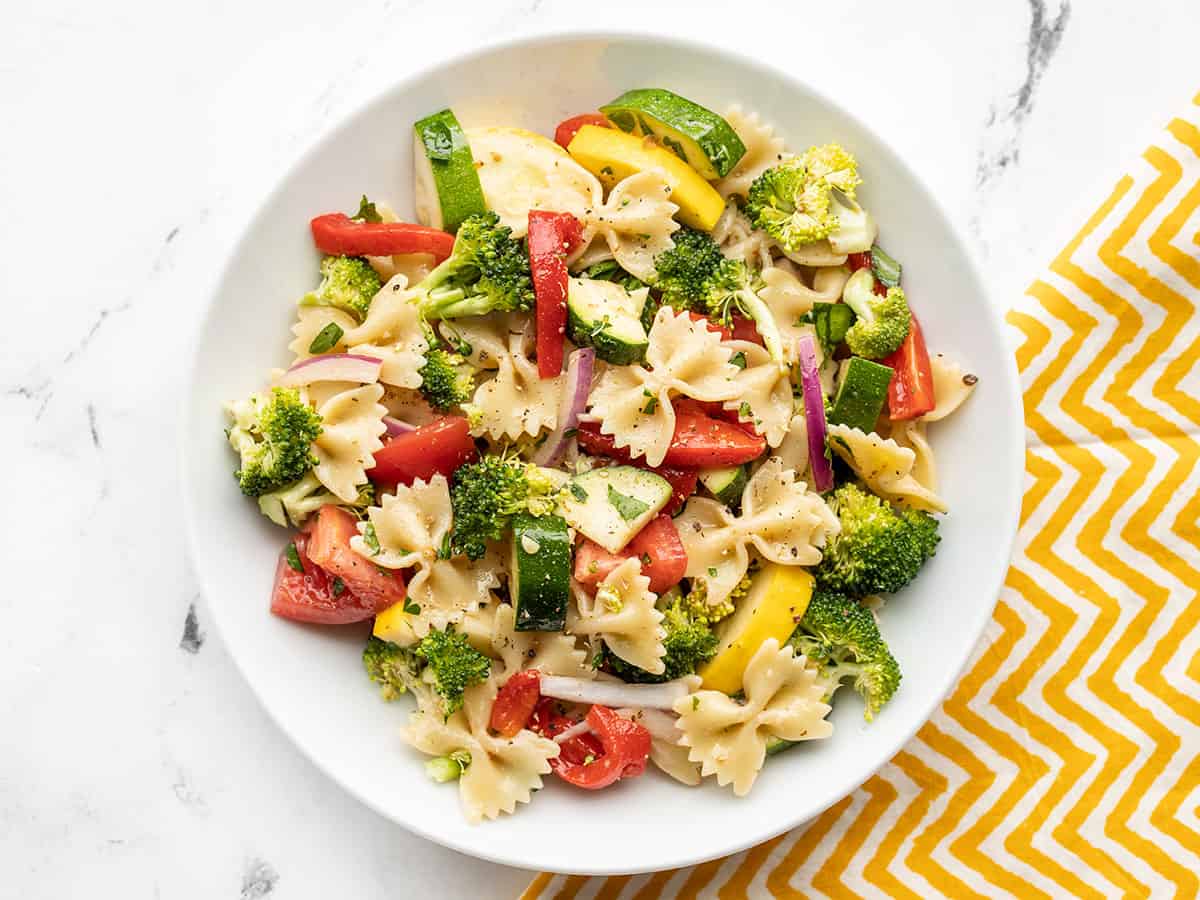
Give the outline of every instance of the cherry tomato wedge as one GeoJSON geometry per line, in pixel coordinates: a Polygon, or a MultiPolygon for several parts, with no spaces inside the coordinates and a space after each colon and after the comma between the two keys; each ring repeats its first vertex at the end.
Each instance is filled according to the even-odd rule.
{"type": "Polygon", "coordinates": [[[404,600],[406,593],[405,582],[399,572],[387,572],[374,565],[350,548],[350,540],[359,534],[355,517],[345,510],[332,505],[326,505],[320,509],[308,527],[309,535],[307,550],[308,558],[332,579],[340,579],[343,586],[357,598],[373,605],[376,612],[380,612],[393,604],[404,600]]]}
{"type": "Polygon", "coordinates": [[[912,316],[909,332],[900,348],[880,362],[894,369],[888,392],[889,417],[894,421],[911,419],[935,409],[936,401],[930,361],[920,326],[916,317],[912,316]]]}
{"type": "Polygon", "coordinates": [[[308,557],[309,535],[301,531],[281,553],[277,566],[270,607],[272,614],[294,621],[326,625],[346,624],[368,620],[375,615],[375,604],[370,600],[356,596],[343,585],[340,590],[335,589],[333,580],[308,557]]]}
{"type": "Polygon", "coordinates": [[[585,718],[601,746],[601,754],[590,762],[574,763],[560,756],[549,761],[554,772],[568,782],[583,789],[594,790],[606,787],[623,778],[636,777],[644,772],[651,745],[651,735],[643,725],[621,716],[607,706],[593,705],[585,718]]]}
{"type": "Polygon", "coordinates": [[[714,321],[710,318],[694,311],[689,311],[688,315],[693,321],[705,323],[709,331],[720,334],[723,340],[730,340],[734,338],[734,332],[729,328],[719,323],[714,321]]]}
{"type": "Polygon", "coordinates": [[[595,125],[601,127],[611,127],[606,117],[599,113],[586,113],[566,119],[557,126],[554,139],[557,144],[566,149],[580,128],[584,125],[595,125]]]}
{"type": "MultiPolygon", "coordinates": [[[[569,728],[577,724],[575,720],[563,714],[560,710],[560,704],[553,698],[545,697],[538,702],[529,724],[530,729],[544,737],[552,739],[569,728]]],[[[584,765],[589,758],[594,759],[602,753],[602,747],[597,737],[590,733],[583,733],[559,742],[560,754],[556,761],[577,765],[584,765]]],[[[551,761],[552,769],[555,761],[551,761]]]]}
{"type": "Polygon", "coordinates": [[[664,460],[664,464],[697,468],[729,466],[748,462],[762,455],[766,448],[766,439],[752,434],[743,428],[730,422],[691,412],[681,412],[677,410],[675,431],[664,460]]]}
{"type": "Polygon", "coordinates": [[[397,222],[385,223],[361,222],[353,220],[342,213],[330,213],[313,218],[310,224],[315,244],[321,252],[329,255],[380,256],[414,253],[429,253],[439,262],[449,257],[453,249],[454,236],[446,232],[418,224],[397,222]]]}
{"type": "Polygon", "coordinates": [[[554,378],[562,372],[567,315],[568,272],[565,257],[582,241],[582,227],[576,218],[568,213],[559,213],[542,210],[530,210],[528,216],[528,243],[531,273],[535,291],[538,372],[541,378],[554,378]]]}
{"type": "Polygon", "coordinates": [[[366,473],[373,482],[410,485],[416,479],[427,481],[436,473],[449,477],[458,467],[477,458],[477,450],[466,418],[461,416],[446,416],[412,431],[392,437],[374,455],[375,466],[366,473]]]}
{"type": "Polygon", "coordinates": [[[847,266],[853,271],[872,267],[872,262],[870,250],[856,253],[849,254],[847,258],[847,266]]]}
{"type": "Polygon", "coordinates": [[[732,319],[732,338],[735,340],[751,342],[763,347],[764,342],[753,320],[745,316],[735,315],[732,319]]]}
{"type": "Polygon", "coordinates": [[[491,711],[489,727],[503,737],[511,738],[527,726],[540,699],[540,672],[531,669],[518,672],[509,677],[497,694],[491,711]]]}
{"type": "Polygon", "coordinates": [[[575,552],[574,577],[581,585],[594,587],[627,558],[640,558],[642,562],[642,574],[650,579],[649,589],[659,595],[679,583],[684,576],[687,566],[687,554],[678,534],[676,526],[669,515],[661,514],[646,525],[619,554],[612,554],[589,539],[584,539],[575,552]]]}

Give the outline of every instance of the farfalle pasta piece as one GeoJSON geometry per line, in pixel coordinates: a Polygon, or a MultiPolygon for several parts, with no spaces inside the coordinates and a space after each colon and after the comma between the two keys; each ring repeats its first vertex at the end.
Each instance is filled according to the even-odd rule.
{"type": "Polygon", "coordinates": [[[525,355],[530,336],[527,330],[521,333],[509,332],[504,350],[494,347],[488,351],[497,355],[497,375],[476,387],[472,404],[475,414],[475,424],[471,432],[477,436],[486,435],[495,440],[503,438],[514,440],[524,435],[535,437],[543,431],[555,428],[560,395],[564,389],[565,374],[545,380],[539,376],[537,366],[525,355]]]}
{"type": "Polygon", "coordinates": [[[945,418],[959,408],[972,393],[977,382],[975,376],[966,373],[959,364],[948,359],[940,353],[930,358],[930,365],[934,389],[935,408],[920,418],[927,422],[935,422],[945,418]]]}
{"type": "Polygon", "coordinates": [[[812,326],[801,322],[801,318],[812,309],[815,303],[837,302],[850,272],[842,267],[815,270],[811,287],[805,283],[794,267],[782,259],[779,264],[763,269],[762,277],[765,284],[757,293],[771,312],[780,334],[785,360],[793,365],[798,361],[798,343],[805,334],[812,334],[812,326]]]}
{"type": "Polygon", "coordinates": [[[723,401],[733,399],[738,391],[736,377],[742,370],[729,362],[733,351],[703,322],[695,322],[687,314],[677,314],[670,307],[663,307],[657,314],[650,330],[646,364],[608,368],[590,395],[592,413],[601,423],[601,432],[614,436],[616,447],[628,447],[632,456],[644,456],[650,465],[661,465],[674,433],[675,421],[672,396],[680,394],[704,401],[723,401]]]}
{"type": "Polygon", "coordinates": [[[774,456],[779,459],[781,466],[785,469],[790,469],[796,472],[798,478],[807,472],[809,463],[809,450],[807,436],[807,422],[803,413],[796,413],[790,420],[786,435],[780,445],[775,449],[774,456]]]}
{"type": "Polygon", "coordinates": [[[662,674],[665,670],[663,641],[667,633],[661,623],[665,616],[654,607],[658,596],[649,590],[649,578],[641,574],[641,561],[631,557],[619,565],[600,582],[594,597],[578,585],[574,585],[575,608],[568,621],[568,631],[575,635],[600,637],[611,652],[619,658],[652,674],[662,674]]]}
{"type": "Polygon", "coordinates": [[[736,377],[738,392],[736,399],[724,403],[726,409],[737,411],[740,421],[751,424],[757,433],[764,436],[771,447],[778,447],[786,436],[794,411],[793,393],[790,369],[779,366],[765,349],[757,344],[743,341],[726,342],[731,349],[744,355],[746,365],[736,377]]]}
{"type": "Polygon", "coordinates": [[[820,562],[827,538],[841,530],[837,518],[819,495],[809,491],[793,470],[784,468],[778,458],[771,458],[759,468],[744,489],[740,514],[734,516],[723,503],[700,497],[691,497],[677,521],[678,531],[688,557],[686,577],[704,581],[708,602],[713,605],[721,603],[744,576],[749,566],[751,546],[764,558],[780,564],[810,566],[820,562]]]}
{"type": "Polygon", "coordinates": [[[489,730],[490,715],[498,689],[498,681],[493,677],[466,690],[462,709],[444,719],[437,708],[419,709],[411,715],[408,723],[401,733],[404,740],[420,751],[435,757],[442,757],[457,752],[469,753],[470,761],[458,781],[461,801],[467,820],[474,824],[514,812],[517,803],[528,803],[533,791],[542,787],[542,777],[551,771],[550,761],[559,755],[559,745],[525,728],[511,738],[495,737],[489,730]]]}
{"type": "Polygon", "coordinates": [[[387,430],[383,420],[388,411],[380,402],[385,389],[379,384],[353,386],[339,382],[327,382],[308,386],[307,391],[308,398],[322,418],[321,432],[311,446],[317,461],[314,472],[319,481],[341,500],[351,503],[357,499],[360,486],[367,482],[366,471],[374,466],[373,454],[383,446],[381,435],[387,430]]]}
{"type": "Polygon", "coordinates": [[[475,562],[462,557],[439,558],[439,552],[452,525],[452,512],[448,483],[440,473],[427,482],[417,479],[411,486],[399,485],[393,494],[384,495],[379,506],[368,508],[367,521],[359,523],[359,535],[351,539],[351,548],[375,564],[389,569],[416,568],[407,585],[407,602],[420,607],[410,618],[409,623],[417,637],[424,637],[431,628],[444,629],[491,599],[491,590],[499,585],[498,571],[500,567],[498,555],[492,551],[475,562]]]}
{"type": "Polygon", "coordinates": [[[755,268],[766,268],[773,264],[772,252],[774,242],[765,232],[754,229],[748,218],[741,211],[735,201],[730,200],[711,232],[711,236],[726,258],[740,260],[755,268]]]}
{"type": "Polygon", "coordinates": [[[900,446],[896,441],[842,425],[834,425],[829,428],[829,445],[854,471],[875,494],[902,505],[930,512],[946,513],[948,508],[944,501],[933,491],[923,486],[913,475],[916,457],[913,450],[900,446]]]}
{"type": "Polygon", "coordinates": [[[595,677],[596,670],[589,663],[587,651],[577,646],[574,638],[559,632],[517,631],[515,627],[515,612],[512,604],[497,604],[492,612],[490,638],[490,654],[503,661],[503,677],[525,669],[536,669],[546,674],[588,679],[595,677]]]}
{"type": "Polygon", "coordinates": [[[733,105],[727,110],[725,117],[745,146],[745,152],[735,167],[723,178],[713,184],[719,193],[726,198],[736,195],[745,198],[748,193],[751,183],[765,170],[779,163],[784,157],[784,141],[774,134],[774,128],[761,120],[757,113],[744,111],[739,105],[733,105]]]}
{"type": "Polygon", "coordinates": [[[794,250],[787,250],[776,245],[786,258],[799,265],[817,268],[828,267],[838,267],[844,265],[849,257],[845,254],[836,252],[826,238],[810,243],[801,245],[794,250]]]}
{"type": "Polygon", "coordinates": [[[832,733],[832,724],[825,718],[831,707],[823,701],[827,687],[803,656],[795,656],[791,646],[781,648],[774,637],[763,642],[747,665],[743,677],[743,703],[719,691],[701,690],[676,702],[682,744],[689,747],[689,760],[700,763],[702,776],[716,775],[719,786],[732,784],[735,795],[744,797],[752,787],[765,760],[767,743],[772,738],[794,741],[828,738],[832,733]]]}
{"type": "Polygon", "coordinates": [[[583,239],[577,257],[577,266],[584,267],[608,258],[615,259],[627,272],[644,281],[654,281],[656,274],[654,257],[674,246],[671,236],[680,227],[673,217],[679,206],[670,201],[671,186],[661,171],[648,170],[633,174],[615,185],[606,200],[585,211],[582,217],[583,239]]]}
{"type": "Polygon", "coordinates": [[[936,460],[933,448],[927,439],[925,422],[922,418],[889,422],[886,436],[902,447],[907,448],[913,452],[915,457],[912,472],[913,477],[926,489],[936,493],[938,488],[936,460]]]}

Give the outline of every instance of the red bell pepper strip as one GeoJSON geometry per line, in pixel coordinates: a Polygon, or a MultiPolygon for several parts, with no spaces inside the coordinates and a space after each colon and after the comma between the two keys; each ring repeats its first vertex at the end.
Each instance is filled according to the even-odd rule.
{"type": "Polygon", "coordinates": [[[565,149],[583,125],[595,125],[601,127],[611,127],[609,122],[605,116],[599,113],[586,113],[566,119],[557,126],[555,133],[555,142],[565,149]]]}
{"type": "Polygon", "coordinates": [[[541,378],[555,378],[562,372],[567,313],[568,272],[565,257],[582,241],[582,228],[573,215],[542,210],[530,210],[528,216],[528,242],[531,272],[535,292],[538,371],[541,378]]]}
{"type": "Polygon", "coordinates": [[[899,349],[880,362],[894,369],[888,392],[889,418],[894,421],[911,419],[934,410],[936,403],[930,360],[918,319],[913,315],[909,332],[899,349]]]}
{"type": "Polygon", "coordinates": [[[588,790],[596,790],[609,786],[622,778],[635,777],[644,772],[651,745],[651,735],[643,725],[621,716],[607,706],[593,705],[585,717],[600,745],[601,752],[589,762],[586,758],[582,763],[573,762],[562,755],[549,761],[553,771],[567,782],[588,790]]]}
{"type": "Polygon", "coordinates": [[[688,558],[675,524],[669,515],[661,514],[643,528],[620,553],[614,555],[589,539],[584,539],[575,551],[574,576],[577,582],[589,588],[596,586],[612,571],[628,558],[639,558],[642,562],[642,574],[650,579],[649,590],[661,594],[680,582],[686,573],[688,558]]]}
{"type": "Polygon", "coordinates": [[[374,455],[374,466],[366,473],[372,482],[394,485],[398,483],[408,485],[417,479],[428,481],[435,473],[449,477],[460,466],[475,459],[477,455],[477,448],[470,434],[468,419],[461,416],[446,416],[410,432],[397,435],[389,439],[374,455]]]}
{"type": "Polygon", "coordinates": [[[444,231],[417,224],[396,222],[364,222],[353,220],[342,213],[330,213],[313,218],[310,224],[315,244],[321,252],[330,255],[371,256],[386,256],[414,253],[429,253],[440,263],[451,255],[455,237],[444,231]]]}
{"type": "Polygon", "coordinates": [[[733,423],[702,414],[677,410],[674,435],[663,461],[665,465],[701,468],[738,465],[758,458],[766,449],[766,440],[733,423]]]}
{"type": "Polygon", "coordinates": [[[540,698],[540,672],[532,669],[514,673],[499,690],[493,704],[489,722],[490,728],[502,737],[511,738],[528,725],[540,698]]]}

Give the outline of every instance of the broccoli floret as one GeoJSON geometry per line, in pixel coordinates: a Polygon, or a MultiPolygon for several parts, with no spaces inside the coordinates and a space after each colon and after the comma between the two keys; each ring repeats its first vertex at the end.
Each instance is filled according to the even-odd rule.
{"type": "Polygon", "coordinates": [[[719,639],[709,627],[705,618],[692,615],[692,606],[678,598],[663,609],[664,618],[662,624],[666,632],[663,642],[666,652],[664,657],[665,671],[659,675],[655,675],[628,663],[610,653],[606,654],[609,669],[627,682],[642,683],[658,683],[681,677],[692,673],[715,654],[719,639]]]}
{"type": "Polygon", "coordinates": [[[440,347],[431,347],[425,354],[426,362],[418,371],[422,379],[420,391],[430,406],[439,411],[444,412],[469,400],[473,395],[475,387],[475,370],[461,355],[440,347]]]}
{"type": "Polygon", "coordinates": [[[314,472],[310,470],[298,481],[262,495],[258,499],[260,511],[274,523],[283,527],[300,527],[313,512],[328,504],[337,505],[359,514],[375,502],[374,485],[367,483],[361,486],[358,497],[353,504],[347,504],[322,485],[314,472]]]}
{"type": "Polygon", "coordinates": [[[466,636],[450,630],[443,631],[431,630],[417,646],[415,654],[428,663],[428,672],[432,673],[432,683],[441,700],[444,714],[449,716],[461,708],[465,689],[486,679],[490,672],[490,659],[470,645],[466,636]]]}
{"type": "Polygon", "coordinates": [[[362,653],[363,664],[370,679],[379,684],[383,699],[390,702],[409,691],[427,694],[428,690],[420,678],[423,664],[412,649],[404,648],[372,636],[362,653]]]}
{"type": "Polygon", "coordinates": [[[512,237],[510,228],[500,224],[497,214],[489,212],[470,216],[464,220],[457,233],[451,255],[415,287],[420,295],[420,306],[423,316],[429,320],[484,314],[494,311],[522,311],[532,309],[534,298],[528,254],[522,242],[512,237]]]}
{"type": "Polygon", "coordinates": [[[923,564],[934,555],[939,538],[937,519],[918,510],[901,510],[852,483],[841,485],[826,501],[838,517],[841,527],[839,533],[828,540],[822,560],[814,571],[818,584],[828,590],[843,592],[856,597],[900,590],[914,578],[923,564]]]}
{"type": "Polygon", "coordinates": [[[381,280],[367,260],[361,257],[341,256],[327,256],[321,261],[320,269],[323,279],[316,291],[306,294],[300,301],[301,306],[325,306],[338,308],[352,315],[360,322],[364,320],[373,298],[383,286],[381,280]]]}
{"type": "Polygon", "coordinates": [[[526,510],[535,515],[543,515],[554,507],[550,499],[557,492],[558,484],[539,467],[500,456],[484,456],[479,461],[462,466],[454,472],[451,493],[454,521],[449,547],[453,553],[466,555],[471,559],[479,559],[486,553],[488,541],[499,540],[509,528],[513,514],[526,510]]]}
{"type": "Polygon", "coordinates": [[[697,577],[690,580],[689,589],[682,599],[684,609],[694,620],[710,625],[715,624],[733,613],[735,606],[748,592],[752,582],[753,573],[748,571],[725,599],[717,604],[709,605],[706,579],[697,577]]]}
{"type": "Polygon", "coordinates": [[[297,481],[318,462],[310,446],[321,432],[321,416],[306,403],[296,388],[275,388],[269,393],[254,394],[242,401],[226,405],[234,424],[227,430],[228,441],[241,457],[241,468],[235,473],[244,494],[257,497],[297,481]]]}
{"type": "Polygon", "coordinates": [[[881,636],[874,616],[870,610],[846,595],[818,588],[813,594],[805,614],[788,642],[819,668],[822,678],[829,684],[827,700],[844,680],[852,679],[854,688],[865,700],[865,719],[870,720],[895,693],[902,678],[898,664],[881,636]]]}
{"type": "Polygon", "coordinates": [[[875,277],[870,268],[858,270],[848,281],[843,290],[843,300],[856,314],[856,320],[846,333],[845,341],[853,354],[870,359],[882,359],[900,347],[910,330],[911,314],[903,289],[896,287],[889,288],[884,297],[874,293],[875,277]]]}
{"type": "Polygon", "coordinates": [[[655,257],[657,275],[656,288],[660,291],[662,301],[677,309],[699,312],[721,323],[729,324],[735,308],[754,321],[766,348],[777,362],[782,362],[782,344],[777,325],[770,310],[757,294],[763,283],[759,274],[743,261],[726,258],[708,234],[687,228],[682,228],[673,235],[674,246],[655,257]]]}
{"type": "Polygon", "coordinates": [[[787,251],[796,251],[802,246],[834,235],[842,227],[841,216],[846,215],[850,221],[862,210],[854,201],[855,189],[861,183],[854,158],[835,143],[811,148],[802,155],[788,159],[762,173],[749,188],[745,212],[754,227],[765,231],[787,251]]]}

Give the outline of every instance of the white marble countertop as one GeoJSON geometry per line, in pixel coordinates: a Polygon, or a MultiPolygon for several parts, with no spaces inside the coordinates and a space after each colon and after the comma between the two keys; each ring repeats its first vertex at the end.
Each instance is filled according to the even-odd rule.
{"type": "Polygon", "coordinates": [[[344,795],[293,748],[257,705],[212,629],[185,552],[177,495],[176,429],[185,350],[220,263],[275,176],[327,127],[406,72],[454,51],[524,31],[587,25],[664,32],[717,40],[794,72],[860,114],[930,181],[972,237],[1003,302],[1029,281],[1059,224],[1178,106],[1200,88],[1194,45],[1200,5],[1167,0],[1122,3],[1046,0],[796,3],[689,4],[688,18],[623,0],[592,7],[557,1],[305,0],[191,4],[46,0],[8,9],[0,36],[0,97],[5,135],[0,144],[0,241],[10,252],[0,274],[8,349],[0,358],[0,456],[9,511],[0,528],[7,583],[0,600],[0,893],[25,898],[383,898],[437,891],[440,896],[515,896],[530,874],[475,861],[411,836],[344,795]]]}

